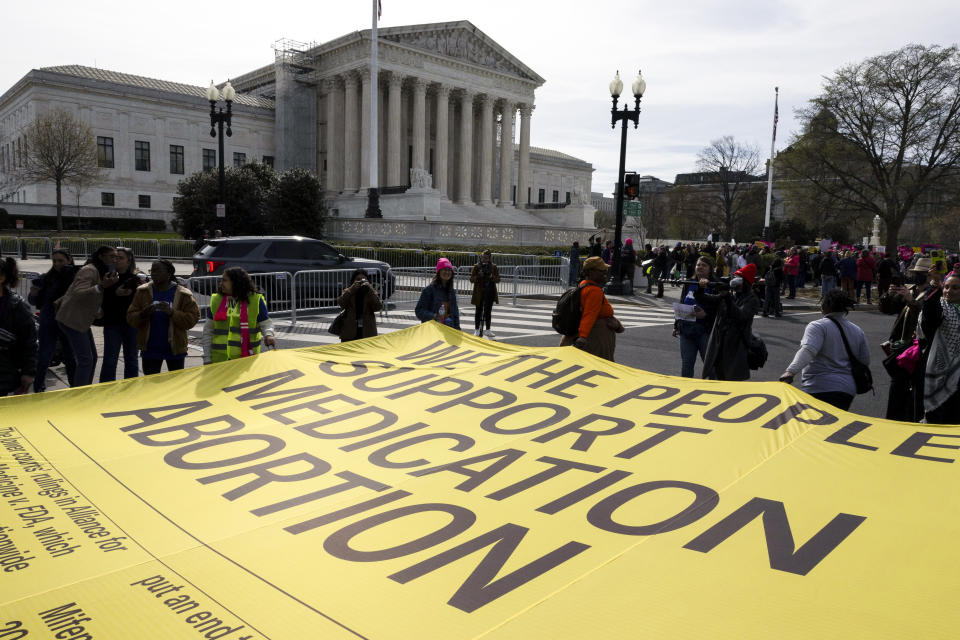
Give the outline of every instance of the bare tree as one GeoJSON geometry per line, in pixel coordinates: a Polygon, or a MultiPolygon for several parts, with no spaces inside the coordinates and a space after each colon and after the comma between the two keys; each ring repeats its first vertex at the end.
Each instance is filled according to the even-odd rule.
{"type": "Polygon", "coordinates": [[[26,154],[24,165],[21,171],[21,178],[26,183],[54,182],[56,192],[57,230],[63,232],[62,201],[62,189],[65,183],[82,183],[90,186],[102,177],[97,162],[97,145],[92,129],[75,118],[70,112],[60,109],[56,109],[46,114],[38,115],[25,132],[26,154]]]}
{"type": "Polygon", "coordinates": [[[712,141],[698,155],[697,166],[699,171],[710,176],[710,188],[703,187],[703,201],[717,215],[723,236],[730,237],[739,230],[739,222],[756,207],[756,193],[758,186],[756,174],[761,166],[759,147],[738,142],[730,135],[712,141]]]}
{"type": "Polygon", "coordinates": [[[785,163],[787,173],[807,181],[815,188],[849,210],[868,212],[868,216],[879,215],[886,225],[886,245],[888,253],[897,250],[900,229],[906,217],[922,202],[924,194],[939,184],[955,178],[960,166],[960,53],[956,47],[909,45],[899,50],[873,57],[842,68],[825,81],[822,93],[796,113],[804,124],[803,132],[795,139],[785,163]]]}

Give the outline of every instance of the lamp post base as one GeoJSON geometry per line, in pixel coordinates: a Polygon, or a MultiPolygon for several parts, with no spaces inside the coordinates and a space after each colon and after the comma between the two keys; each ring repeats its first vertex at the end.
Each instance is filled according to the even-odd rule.
{"type": "Polygon", "coordinates": [[[377,188],[368,188],[368,205],[365,214],[365,218],[383,218],[379,205],[379,192],[377,188]]]}

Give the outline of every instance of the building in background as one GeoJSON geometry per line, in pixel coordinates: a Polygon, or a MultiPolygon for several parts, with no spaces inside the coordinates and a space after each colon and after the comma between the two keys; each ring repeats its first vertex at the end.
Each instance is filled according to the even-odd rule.
{"type": "MultiPolygon", "coordinates": [[[[379,83],[371,89],[369,30],[355,32],[320,45],[278,40],[273,63],[231,79],[237,93],[233,109],[233,136],[226,139],[226,164],[262,161],[282,170],[298,167],[317,172],[326,191],[333,235],[345,238],[387,235],[398,241],[495,241],[502,244],[566,244],[592,228],[594,208],[590,201],[593,166],[559,151],[530,147],[535,91],[545,80],[468,21],[379,29],[379,83]],[[382,221],[363,220],[371,178],[368,157],[370,136],[377,135],[382,221]],[[371,131],[370,99],[379,101],[379,127],[371,131]]],[[[211,137],[205,88],[81,66],[63,66],[33,70],[0,97],[0,201],[44,210],[54,203],[53,185],[22,185],[16,181],[24,131],[37,115],[56,107],[67,109],[94,128],[105,178],[78,194],[85,215],[170,217],[178,180],[194,172],[215,168],[217,141],[211,137]]],[[[63,201],[70,203],[70,186],[63,201]]]]}

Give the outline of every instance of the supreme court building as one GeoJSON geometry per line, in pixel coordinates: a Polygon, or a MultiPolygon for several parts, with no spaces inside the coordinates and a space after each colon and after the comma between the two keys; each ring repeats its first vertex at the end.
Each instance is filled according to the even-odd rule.
{"type": "MultiPolygon", "coordinates": [[[[273,63],[231,79],[238,96],[234,103],[233,138],[227,138],[226,162],[266,161],[279,170],[300,167],[316,172],[325,190],[330,214],[327,230],[332,238],[511,244],[567,244],[573,239],[583,240],[593,226],[594,207],[590,204],[592,165],[559,151],[530,147],[530,136],[535,117],[535,91],[545,80],[468,21],[383,28],[378,33],[378,77],[374,84],[370,67],[371,31],[358,31],[323,44],[277,41],[273,63]],[[364,218],[371,185],[370,136],[376,136],[381,219],[364,218]],[[375,126],[371,120],[371,100],[377,100],[379,117],[375,126]]],[[[78,196],[89,208],[170,209],[181,174],[210,169],[215,140],[209,137],[208,105],[202,88],[79,66],[36,69],[0,97],[0,198],[6,203],[41,204],[53,189],[42,185],[14,185],[4,178],[14,175],[22,130],[37,114],[54,107],[71,109],[92,126],[100,144],[110,143],[105,182],[78,196]],[[151,144],[155,155],[170,156],[169,173],[163,160],[150,163],[151,144]]]]}

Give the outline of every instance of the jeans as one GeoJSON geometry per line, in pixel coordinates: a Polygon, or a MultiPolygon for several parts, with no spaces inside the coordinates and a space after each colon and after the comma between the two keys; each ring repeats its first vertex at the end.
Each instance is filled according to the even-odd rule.
{"type": "Polygon", "coordinates": [[[868,304],[870,304],[871,298],[871,281],[864,281],[856,280],[856,301],[859,303],[861,296],[862,290],[865,285],[866,288],[866,300],[868,304]]]}
{"type": "Polygon", "coordinates": [[[96,348],[91,330],[77,331],[59,322],[57,323],[66,338],[75,361],[75,368],[74,379],[70,387],[86,386],[92,384],[97,357],[96,348]]]}
{"type": "Polygon", "coordinates": [[[75,370],[75,360],[66,337],[60,329],[52,311],[41,311],[39,318],[37,369],[34,381],[34,392],[44,392],[46,388],[46,374],[57,348],[58,342],[61,346],[61,360],[65,366],[69,384],[73,385],[75,370]]]}
{"type": "Polygon", "coordinates": [[[826,296],[827,293],[832,290],[836,287],[836,283],[835,276],[821,275],[821,282],[822,296],[826,296]]]}
{"type": "Polygon", "coordinates": [[[788,274],[786,277],[788,288],[789,286],[789,299],[794,299],[796,296],[797,281],[798,277],[796,274],[788,274]]]}
{"type": "Polygon", "coordinates": [[[139,375],[137,338],[138,330],[124,323],[123,325],[107,325],[103,326],[104,345],[99,382],[107,382],[116,380],[116,371],[119,355],[122,347],[124,362],[124,378],[134,378],[139,375]]]}
{"type": "Polygon", "coordinates": [[[478,330],[485,328],[490,331],[492,316],[492,308],[494,300],[493,290],[483,292],[483,297],[480,304],[476,305],[475,316],[475,329],[478,330]]]}
{"type": "Polygon", "coordinates": [[[810,395],[815,398],[840,409],[845,411],[848,410],[854,399],[854,396],[843,392],[835,391],[825,392],[811,393],[810,395]]]}
{"type": "Polygon", "coordinates": [[[709,329],[701,323],[681,320],[677,322],[680,343],[681,365],[681,377],[693,378],[698,352],[702,360],[705,356],[709,335],[709,329]]]}
{"type": "Polygon", "coordinates": [[[185,363],[185,355],[164,359],[157,359],[142,357],[142,366],[144,375],[151,375],[160,373],[163,363],[166,362],[168,372],[184,369],[185,363]]]}

